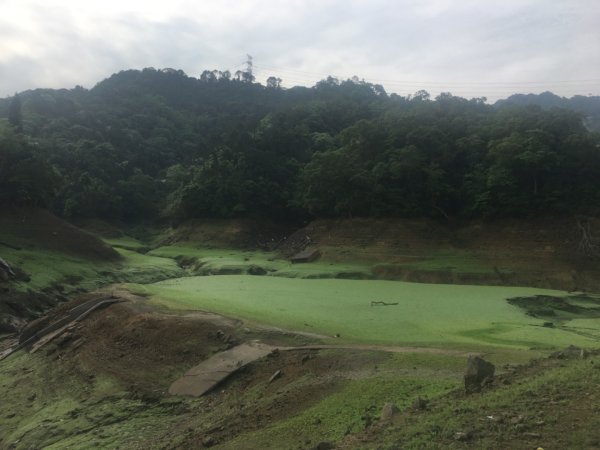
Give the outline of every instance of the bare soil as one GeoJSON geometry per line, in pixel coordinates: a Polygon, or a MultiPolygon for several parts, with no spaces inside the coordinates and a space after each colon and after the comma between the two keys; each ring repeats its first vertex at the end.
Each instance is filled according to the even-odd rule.
{"type": "MultiPolygon", "coordinates": [[[[373,274],[380,278],[419,282],[506,285],[518,285],[569,290],[583,290],[596,291],[600,289],[600,259],[582,253],[580,247],[581,236],[578,227],[578,218],[507,219],[490,221],[440,222],[424,219],[359,219],[317,220],[287,237],[278,248],[284,256],[290,256],[310,245],[321,249],[323,261],[360,261],[377,264],[373,274]],[[452,255],[460,265],[462,258],[485,271],[473,271],[468,268],[430,269],[414,267],[415,263],[434,260],[441,255],[452,255]]],[[[600,219],[587,219],[592,237],[600,236],[600,219]]]]}
{"type": "MultiPolygon", "coordinates": [[[[120,255],[111,247],[96,237],[76,227],[57,217],[48,211],[40,208],[11,207],[0,210],[0,230],[4,231],[1,241],[18,247],[41,248],[79,256],[88,259],[103,261],[115,261],[120,259],[120,255]]],[[[0,243],[0,253],[3,248],[0,243]]]]}

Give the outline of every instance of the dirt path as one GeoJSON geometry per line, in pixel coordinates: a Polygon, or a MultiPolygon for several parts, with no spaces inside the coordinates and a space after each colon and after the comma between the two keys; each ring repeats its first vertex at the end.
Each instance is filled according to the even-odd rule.
{"type": "Polygon", "coordinates": [[[313,345],[293,347],[279,347],[279,350],[283,351],[296,350],[310,350],[333,349],[361,350],[368,351],[379,351],[391,353],[422,353],[439,355],[462,356],[467,357],[473,355],[478,355],[478,353],[456,350],[439,348],[427,347],[401,346],[391,346],[369,345],[362,344],[330,345],[324,344],[326,345],[313,345]]]}
{"type": "Polygon", "coordinates": [[[266,356],[277,348],[272,346],[256,342],[251,342],[242,344],[231,349],[217,354],[199,364],[191,369],[187,372],[170,386],[169,391],[170,395],[181,395],[198,397],[201,396],[209,391],[226,378],[249,363],[266,356]]]}
{"type": "Polygon", "coordinates": [[[440,355],[468,356],[474,354],[468,352],[438,348],[366,345],[357,344],[353,345],[315,345],[291,347],[269,345],[256,341],[252,341],[236,346],[229,350],[216,354],[192,368],[170,386],[169,391],[170,395],[190,396],[199,397],[210,391],[232,374],[248,364],[264,357],[275,351],[288,351],[334,349],[349,350],[378,351],[397,353],[424,353],[440,355]]]}

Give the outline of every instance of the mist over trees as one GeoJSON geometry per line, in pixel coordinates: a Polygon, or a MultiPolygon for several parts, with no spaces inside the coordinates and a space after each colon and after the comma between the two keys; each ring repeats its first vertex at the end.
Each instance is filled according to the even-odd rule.
{"type": "Polygon", "coordinates": [[[433,100],[424,90],[408,98],[386,93],[383,87],[356,79],[342,81],[329,77],[312,87],[281,88],[281,79],[270,77],[265,87],[253,81],[252,74],[206,71],[195,79],[176,69],[121,71],[90,89],[32,90],[0,101],[0,161],[0,203],[45,205],[64,217],[132,220],[162,217],[176,222],[194,217],[263,217],[275,219],[366,216],[427,217],[513,217],[553,214],[600,214],[600,136],[586,128],[583,113],[563,108],[532,105],[515,99],[491,106],[482,99],[466,99],[443,93],[433,100]]]}

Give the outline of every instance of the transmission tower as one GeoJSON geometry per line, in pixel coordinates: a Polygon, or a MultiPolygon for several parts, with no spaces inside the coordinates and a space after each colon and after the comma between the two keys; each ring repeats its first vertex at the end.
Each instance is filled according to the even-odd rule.
{"type": "Polygon", "coordinates": [[[247,54],[247,59],[245,63],[246,63],[247,68],[246,72],[249,79],[253,80],[254,79],[253,74],[253,58],[251,55],[247,54]]]}

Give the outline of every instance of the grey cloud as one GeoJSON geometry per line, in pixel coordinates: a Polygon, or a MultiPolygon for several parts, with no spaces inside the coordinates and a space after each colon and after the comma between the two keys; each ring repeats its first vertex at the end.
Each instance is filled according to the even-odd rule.
{"type": "MultiPolygon", "coordinates": [[[[194,76],[206,68],[235,69],[248,52],[253,54],[261,76],[270,73],[282,77],[287,85],[313,82],[326,73],[343,76],[357,75],[368,80],[396,80],[383,83],[388,91],[413,92],[425,81],[447,81],[447,87],[431,83],[430,91],[453,91],[459,94],[497,96],[527,87],[516,83],[523,81],[539,82],[530,86],[538,91],[554,87],[543,83],[555,80],[597,78],[600,71],[599,42],[600,4],[590,0],[574,0],[570,2],[550,2],[541,0],[465,1],[436,0],[370,1],[310,1],[279,3],[265,1],[223,2],[224,7],[241,6],[230,15],[196,13],[193,1],[167,21],[149,21],[132,14],[115,16],[94,21],[88,30],[66,9],[49,8],[40,1],[35,32],[21,37],[9,19],[0,19],[0,36],[18,37],[35,46],[34,55],[23,55],[15,51],[0,60],[0,96],[31,87],[70,87],[77,83],[89,86],[118,70],[151,66],[180,68],[194,76]],[[508,86],[484,83],[513,83],[508,86]]],[[[577,87],[558,83],[553,90],[568,95],[590,89],[599,94],[600,83],[577,87]]]]}

